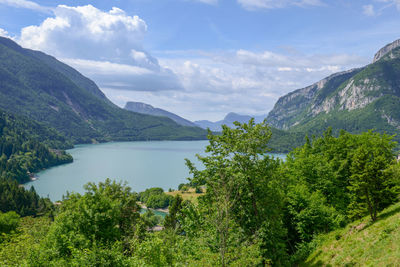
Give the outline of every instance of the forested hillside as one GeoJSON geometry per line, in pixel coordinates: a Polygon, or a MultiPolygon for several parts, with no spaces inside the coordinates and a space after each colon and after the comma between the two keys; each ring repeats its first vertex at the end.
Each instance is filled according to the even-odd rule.
{"type": "Polygon", "coordinates": [[[25,117],[11,115],[0,110],[0,177],[8,179],[12,179],[22,183],[26,182],[30,180],[30,175],[45,168],[65,163],[72,162],[72,157],[64,152],[63,149],[72,147],[72,143],[66,138],[53,129],[49,128],[44,125],[30,120],[25,117]]]}
{"type": "Polygon", "coordinates": [[[106,99],[104,95],[93,82],[84,77],[75,70],[51,57],[39,52],[24,49],[9,39],[0,37],[0,107],[10,113],[23,115],[29,118],[46,124],[56,129],[68,137],[75,143],[88,143],[96,141],[126,140],[190,140],[206,138],[206,131],[197,127],[187,127],[179,125],[170,119],[163,117],[156,117],[127,111],[116,106],[106,99]]]}

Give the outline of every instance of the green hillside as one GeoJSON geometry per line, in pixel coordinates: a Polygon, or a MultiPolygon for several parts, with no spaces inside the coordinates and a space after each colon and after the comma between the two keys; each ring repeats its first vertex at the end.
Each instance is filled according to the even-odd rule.
{"type": "MultiPolygon", "coordinates": [[[[73,146],[63,135],[59,134],[56,130],[49,128],[44,125],[23,117],[10,115],[0,110],[0,179],[10,179],[15,180],[21,183],[27,182],[30,178],[30,174],[49,167],[65,163],[72,162],[72,157],[61,150],[73,146]]],[[[2,199],[8,196],[2,195],[2,199]]]]}
{"type": "Polygon", "coordinates": [[[318,244],[313,252],[303,264],[305,266],[400,266],[400,202],[389,207],[380,213],[378,219],[375,223],[371,223],[369,216],[356,221],[343,228],[318,237],[315,243],[318,244]]]}
{"type": "Polygon", "coordinates": [[[73,69],[51,57],[39,52],[24,49],[9,39],[0,37],[0,107],[10,113],[23,115],[51,126],[72,139],[74,143],[86,143],[95,141],[127,140],[182,140],[205,139],[206,131],[197,127],[184,127],[167,118],[150,116],[127,111],[120,108],[108,101],[94,83],[81,75],[73,69]]]}

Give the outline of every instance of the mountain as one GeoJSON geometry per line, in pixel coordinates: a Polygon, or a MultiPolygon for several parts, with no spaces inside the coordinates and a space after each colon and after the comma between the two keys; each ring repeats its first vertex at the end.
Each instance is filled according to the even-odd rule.
{"type": "Polygon", "coordinates": [[[140,102],[127,102],[124,108],[124,109],[138,113],[150,115],[154,116],[167,117],[171,119],[180,125],[185,126],[198,127],[194,123],[179,116],[175,114],[165,110],[159,108],[155,108],[151,105],[140,102]]]}
{"type": "Polygon", "coordinates": [[[390,134],[396,134],[400,128],[400,76],[400,39],[377,51],[372,63],[364,67],[334,74],[310,86],[292,92],[280,98],[275,105],[272,111],[268,114],[267,121],[273,126],[281,129],[312,134],[320,134],[330,125],[336,133],[342,128],[353,133],[357,133],[371,129],[375,129],[380,132],[386,132],[390,134]]]}
{"type": "Polygon", "coordinates": [[[234,126],[233,122],[237,121],[241,123],[247,123],[251,118],[255,118],[255,122],[258,123],[263,121],[263,120],[266,116],[262,115],[260,116],[256,116],[242,115],[235,113],[231,112],[226,115],[224,119],[219,121],[214,122],[206,120],[201,120],[193,122],[200,127],[204,129],[208,128],[212,131],[221,131],[221,127],[222,125],[226,125],[230,127],[234,126]]]}
{"type": "Polygon", "coordinates": [[[0,107],[10,113],[23,115],[29,118],[43,123],[54,128],[76,143],[117,140],[123,141],[134,140],[189,140],[206,138],[206,131],[199,128],[182,126],[167,118],[151,116],[132,112],[122,109],[110,102],[93,82],[72,68],[50,56],[40,52],[22,48],[10,39],[0,37],[0,107]]]}

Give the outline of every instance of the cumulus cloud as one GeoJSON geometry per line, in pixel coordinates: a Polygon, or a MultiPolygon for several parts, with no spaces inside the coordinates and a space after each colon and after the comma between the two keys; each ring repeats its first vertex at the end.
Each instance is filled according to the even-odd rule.
{"type": "Polygon", "coordinates": [[[70,63],[83,73],[94,79],[101,87],[106,86],[129,90],[150,90],[154,91],[162,90],[178,89],[182,87],[172,72],[166,69],[161,68],[156,58],[152,57],[142,46],[142,42],[147,30],[146,22],[137,16],[131,16],[121,9],[114,7],[107,12],[98,9],[91,5],[72,7],[64,5],[59,5],[54,10],[54,16],[47,18],[39,26],[30,26],[23,28],[18,41],[22,46],[43,51],[56,57],[61,58],[66,62],[70,63]]]}
{"type": "Polygon", "coordinates": [[[0,0],[0,4],[6,5],[14,7],[21,8],[29,9],[41,12],[47,13],[51,13],[51,11],[52,9],[48,7],[42,6],[34,2],[25,0],[0,0]]]}
{"type": "Polygon", "coordinates": [[[249,10],[266,9],[270,9],[283,8],[291,6],[305,7],[308,6],[319,6],[323,4],[320,0],[237,0],[238,3],[246,9],[249,10]]]}
{"type": "Polygon", "coordinates": [[[147,26],[145,22],[137,16],[129,16],[121,9],[114,7],[108,12],[104,12],[91,5],[74,7],[61,5],[54,9],[54,17],[47,18],[38,26],[29,26],[22,29],[21,34],[20,43],[24,46],[36,49],[40,49],[57,56],[83,58],[87,59],[112,58],[117,61],[121,62],[126,60],[132,48],[138,50],[142,50],[140,45],[147,30],[147,26]]]}

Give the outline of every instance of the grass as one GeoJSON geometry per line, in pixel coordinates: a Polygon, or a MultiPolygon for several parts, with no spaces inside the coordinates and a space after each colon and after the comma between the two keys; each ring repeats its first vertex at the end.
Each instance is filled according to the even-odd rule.
{"type": "Polygon", "coordinates": [[[318,237],[317,242],[319,244],[315,250],[304,263],[304,266],[400,266],[400,202],[389,207],[380,213],[378,220],[373,224],[368,216],[350,224],[346,227],[318,237]]]}
{"type": "Polygon", "coordinates": [[[197,201],[198,197],[203,195],[205,194],[205,190],[206,189],[202,188],[203,193],[197,193],[195,192],[195,188],[189,188],[189,189],[185,191],[183,190],[176,190],[171,192],[167,192],[165,193],[174,197],[179,194],[182,196],[183,200],[188,200],[192,202],[193,203],[197,203],[197,201]]]}

